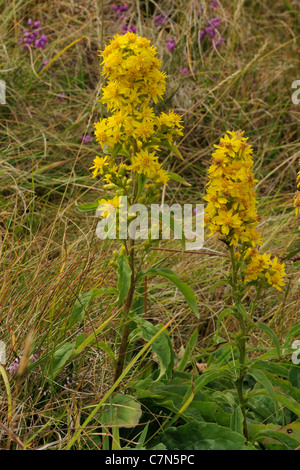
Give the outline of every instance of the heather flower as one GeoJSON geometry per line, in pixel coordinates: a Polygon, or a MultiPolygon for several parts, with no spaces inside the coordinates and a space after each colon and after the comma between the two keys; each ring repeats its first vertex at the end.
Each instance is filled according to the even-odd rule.
{"type": "Polygon", "coordinates": [[[128,32],[132,33],[136,33],[137,29],[136,26],[135,26],[131,24],[125,25],[127,24],[122,24],[121,26],[123,30],[123,34],[126,34],[128,32]]]}
{"type": "Polygon", "coordinates": [[[87,145],[90,140],[92,140],[92,137],[89,135],[85,135],[87,136],[83,136],[79,137],[80,142],[84,143],[83,144],[83,145],[87,145]]]}
{"type": "Polygon", "coordinates": [[[10,365],[8,369],[11,374],[13,374],[17,372],[19,365],[19,360],[17,357],[14,362],[10,365]]]}
{"type": "Polygon", "coordinates": [[[175,51],[175,40],[172,38],[168,38],[167,41],[168,42],[167,47],[168,51],[172,53],[175,51]]]}
{"type": "Polygon", "coordinates": [[[216,40],[214,38],[213,43],[213,47],[218,48],[220,48],[222,43],[226,40],[222,37],[216,40]]]}
{"type": "Polygon", "coordinates": [[[184,67],[182,70],[182,75],[187,75],[189,71],[187,67],[184,67]]]}
{"type": "Polygon", "coordinates": [[[48,66],[49,62],[47,59],[46,62],[45,60],[39,70],[40,72],[47,64],[48,66]]]}
{"type": "Polygon", "coordinates": [[[213,9],[217,8],[219,6],[219,2],[216,0],[212,0],[210,4],[210,7],[213,9]]]}
{"type": "Polygon", "coordinates": [[[165,24],[167,23],[168,19],[168,15],[163,13],[163,14],[156,15],[154,18],[155,26],[158,28],[160,25],[165,24]]]}
{"type": "Polygon", "coordinates": [[[206,31],[202,30],[201,30],[199,34],[199,37],[200,41],[204,41],[202,40],[204,39],[206,35],[206,31]]]}
{"type": "Polygon", "coordinates": [[[48,37],[44,34],[43,35],[42,30],[39,29],[41,23],[40,22],[40,21],[33,22],[33,20],[29,19],[27,23],[31,28],[31,31],[25,30],[23,30],[23,38],[19,39],[18,43],[21,45],[24,44],[24,49],[29,49],[29,46],[33,46],[33,45],[37,48],[45,49],[46,45],[49,41],[48,37]]]}
{"type": "Polygon", "coordinates": [[[226,41],[223,37],[216,39],[217,34],[219,34],[218,32],[218,28],[219,28],[221,23],[221,19],[218,17],[214,17],[209,20],[208,23],[204,29],[200,31],[199,36],[200,41],[203,41],[206,36],[210,37],[211,38],[213,47],[218,48],[221,46],[222,42],[226,41]]]}

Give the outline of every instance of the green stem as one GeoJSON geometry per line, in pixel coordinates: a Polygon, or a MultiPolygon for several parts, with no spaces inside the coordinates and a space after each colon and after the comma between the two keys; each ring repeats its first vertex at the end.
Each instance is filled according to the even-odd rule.
{"type": "MultiPolygon", "coordinates": [[[[247,332],[243,316],[236,310],[237,318],[240,325],[240,333],[238,337],[237,345],[239,353],[239,374],[238,378],[235,382],[236,387],[238,396],[239,405],[243,415],[243,430],[245,438],[248,440],[249,436],[248,431],[246,415],[246,402],[244,397],[243,386],[245,376],[246,364],[246,344],[247,332]]],[[[232,268],[232,296],[235,304],[240,302],[240,292],[238,282],[238,270],[233,246],[230,247],[230,252],[232,268]]]]}
{"type": "Polygon", "coordinates": [[[122,334],[121,342],[114,378],[115,383],[123,372],[125,356],[127,351],[129,334],[130,328],[130,323],[128,317],[132,304],[135,287],[135,274],[134,263],[135,259],[134,250],[134,240],[130,239],[129,247],[130,261],[130,266],[132,271],[131,276],[131,281],[130,286],[125,302],[123,311],[125,323],[123,327],[122,334]]]}

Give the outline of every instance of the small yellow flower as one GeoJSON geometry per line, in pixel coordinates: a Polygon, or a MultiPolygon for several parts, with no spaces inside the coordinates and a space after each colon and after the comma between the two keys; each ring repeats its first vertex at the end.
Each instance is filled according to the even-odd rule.
{"type": "Polygon", "coordinates": [[[97,176],[98,173],[100,173],[100,175],[103,175],[105,167],[106,166],[108,165],[107,161],[107,157],[102,157],[96,156],[96,157],[93,162],[95,164],[89,169],[94,169],[93,174],[93,178],[97,176]]]}

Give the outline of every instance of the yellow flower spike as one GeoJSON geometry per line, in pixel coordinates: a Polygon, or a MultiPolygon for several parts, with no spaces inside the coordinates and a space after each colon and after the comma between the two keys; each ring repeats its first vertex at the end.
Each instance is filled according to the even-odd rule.
{"type": "Polygon", "coordinates": [[[212,155],[212,163],[208,171],[209,175],[209,181],[207,187],[207,195],[204,199],[208,202],[206,210],[206,214],[209,219],[209,227],[212,234],[217,232],[225,236],[229,244],[236,246],[240,243],[253,243],[253,239],[258,240],[259,238],[256,229],[257,222],[256,213],[256,203],[255,194],[253,190],[254,182],[254,178],[252,172],[253,161],[251,156],[252,148],[244,137],[242,132],[228,131],[218,145],[214,145],[215,150],[212,155]]]}

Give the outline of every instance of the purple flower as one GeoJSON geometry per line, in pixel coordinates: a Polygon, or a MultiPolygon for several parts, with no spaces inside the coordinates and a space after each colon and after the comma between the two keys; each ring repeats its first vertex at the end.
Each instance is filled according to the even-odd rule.
{"type": "Polygon", "coordinates": [[[39,356],[38,355],[37,353],[34,353],[31,360],[33,361],[31,362],[36,362],[37,361],[39,356]]]}
{"type": "Polygon", "coordinates": [[[203,31],[200,31],[199,35],[200,41],[204,41],[202,40],[204,39],[206,35],[206,31],[205,30],[201,30],[203,31]]]}
{"type": "Polygon", "coordinates": [[[154,18],[155,26],[158,27],[162,24],[166,24],[168,20],[168,15],[163,13],[164,14],[156,15],[154,18]]]}
{"type": "Polygon", "coordinates": [[[167,38],[168,43],[167,46],[168,51],[172,53],[175,51],[175,40],[172,38],[167,38]]]}
{"type": "Polygon", "coordinates": [[[19,365],[19,360],[17,357],[14,362],[10,365],[8,369],[11,374],[13,374],[17,372],[19,365]]]}
{"type": "Polygon", "coordinates": [[[211,21],[210,19],[208,23],[212,26],[216,28],[219,28],[220,27],[221,19],[218,17],[214,17],[216,18],[212,18],[211,21]]]}
{"type": "Polygon", "coordinates": [[[189,71],[187,67],[184,67],[182,70],[182,75],[187,75],[189,71]]]}
{"type": "Polygon", "coordinates": [[[194,208],[193,211],[194,214],[196,215],[198,211],[197,208],[194,208]]]}
{"type": "Polygon", "coordinates": [[[92,140],[92,137],[90,135],[86,135],[86,136],[79,137],[79,141],[83,143],[83,145],[87,145],[90,140],[92,140]]]}
{"type": "Polygon", "coordinates": [[[214,27],[212,26],[207,26],[205,29],[206,34],[208,34],[212,39],[214,38],[216,33],[214,27]]]}
{"type": "Polygon", "coordinates": [[[220,48],[222,43],[226,40],[222,37],[220,37],[220,38],[216,40],[214,38],[213,43],[213,47],[216,48],[220,48]]]}
{"type": "Polygon", "coordinates": [[[47,59],[46,62],[45,60],[39,70],[39,73],[47,64],[48,66],[49,62],[47,59]]]}
{"type": "Polygon", "coordinates": [[[50,42],[49,41],[46,35],[41,35],[40,40],[46,43],[50,42]]]}
{"type": "Polygon", "coordinates": [[[130,25],[123,24],[121,25],[123,32],[123,34],[126,34],[127,32],[136,33],[137,29],[136,26],[129,24],[130,25]]]}
{"type": "Polygon", "coordinates": [[[31,27],[31,31],[25,30],[23,30],[23,35],[24,37],[17,42],[21,45],[25,44],[24,48],[29,49],[28,43],[29,44],[33,44],[37,48],[45,49],[46,44],[50,42],[48,38],[39,28],[41,24],[39,20],[33,23],[33,19],[29,19],[27,23],[31,27]]]}
{"type": "Polygon", "coordinates": [[[64,99],[65,97],[63,93],[61,92],[57,94],[57,97],[60,99],[64,99]]]}
{"type": "Polygon", "coordinates": [[[219,5],[219,2],[216,0],[212,0],[210,4],[210,7],[214,9],[215,7],[216,9],[219,5]]]}

